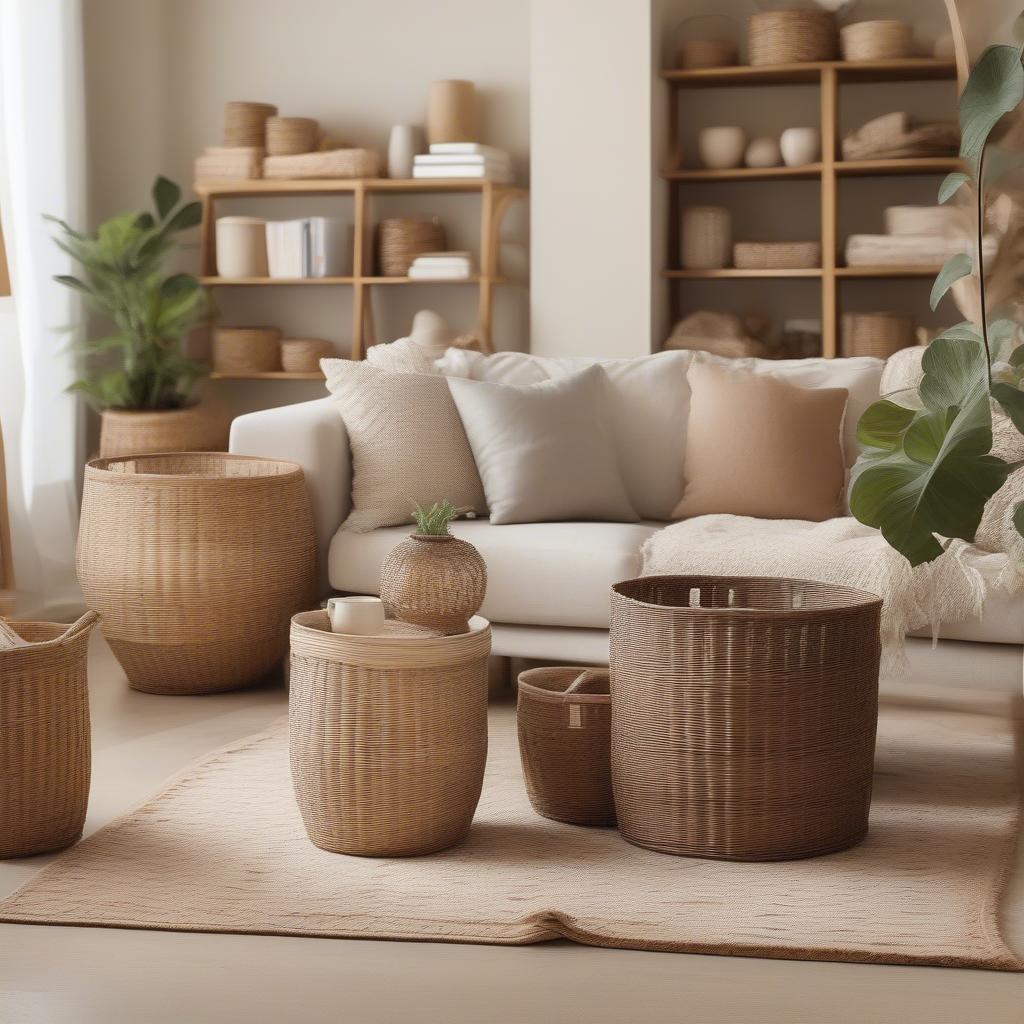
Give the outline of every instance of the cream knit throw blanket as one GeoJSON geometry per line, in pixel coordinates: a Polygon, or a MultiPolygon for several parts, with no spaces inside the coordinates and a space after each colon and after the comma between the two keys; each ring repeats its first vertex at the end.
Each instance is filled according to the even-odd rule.
{"type": "Polygon", "coordinates": [[[857,588],[882,597],[883,671],[895,674],[907,669],[903,643],[906,633],[930,626],[934,634],[940,624],[961,622],[981,616],[987,587],[980,573],[965,563],[964,554],[972,549],[962,541],[953,541],[943,555],[931,563],[912,569],[906,559],[889,547],[878,532],[848,517],[817,523],[788,520],[770,521],[726,515],[708,515],[676,523],[658,532],[644,544],[642,575],[730,575],[801,578],[857,588]]]}

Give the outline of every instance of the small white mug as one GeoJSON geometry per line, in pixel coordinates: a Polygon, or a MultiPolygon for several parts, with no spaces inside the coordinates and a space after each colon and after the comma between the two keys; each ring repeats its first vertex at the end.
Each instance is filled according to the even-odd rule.
{"type": "Polygon", "coordinates": [[[386,620],[384,607],[380,598],[369,596],[332,597],[326,604],[333,632],[357,635],[377,635],[383,632],[386,620]]]}

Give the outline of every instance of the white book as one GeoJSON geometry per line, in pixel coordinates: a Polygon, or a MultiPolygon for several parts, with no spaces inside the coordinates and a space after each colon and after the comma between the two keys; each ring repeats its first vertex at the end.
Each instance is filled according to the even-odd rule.
{"type": "Polygon", "coordinates": [[[419,179],[485,179],[503,183],[511,183],[511,174],[509,170],[485,165],[456,165],[432,166],[416,164],[413,169],[413,177],[419,179]]]}
{"type": "Polygon", "coordinates": [[[292,279],[304,277],[306,223],[302,219],[289,221],[268,221],[266,225],[268,272],[270,277],[292,279]]]}
{"type": "Polygon", "coordinates": [[[505,151],[495,147],[477,143],[435,143],[430,145],[430,155],[437,155],[445,154],[454,155],[480,155],[509,160],[509,154],[505,151]]]}
{"type": "Polygon", "coordinates": [[[347,276],[351,273],[352,251],[352,226],[345,218],[316,216],[309,218],[309,239],[307,275],[311,277],[338,277],[347,276]]]}
{"type": "Polygon", "coordinates": [[[472,258],[468,250],[458,252],[441,252],[422,254],[416,257],[413,262],[417,265],[453,265],[470,264],[472,258]]]}
{"type": "Polygon", "coordinates": [[[468,165],[476,166],[481,165],[500,167],[511,167],[511,159],[506,155],[501,157],[479,154],[422,154],[414,157],[414,164],[430,166],[435,165],[451,166],[468,165]]]}
{"type": "Polygon", "coordinates": [[[428,267],[416,266],[415,263],[409,268],[408,277],[414,280],[465,280],[472,277],[471,269],[468,265],[460,268],[428,267]]]}

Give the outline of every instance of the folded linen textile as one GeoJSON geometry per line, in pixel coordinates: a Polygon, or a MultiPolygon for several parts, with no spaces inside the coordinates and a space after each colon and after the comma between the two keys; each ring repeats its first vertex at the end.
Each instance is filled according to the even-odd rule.
{"type": "MultiPolygon", "coordinates": [[[[672,524],[652,536],[642,547],[642,575],[725,575],[797,578],[858,588],[883,598],[881,626],[883,672],[900,675],[907,667],[903,641],[907,633],[930,626],[935,636],[940,624],[951,624],[981,617],[987,589],[981,574],[966,563],[965,556],[978,549],[956,539],[936,561],[914,568],[884,541],[880,533],[848,516],[817,523],[793,520],[764,520],[726,515],[708,515],[672,524]]],[[[1010,580],[1005,588],[1012,594],[1021,583],[1010,580]]]]}
{"type": "Polygon", "coordinates": [[[941,156],[957,154],[960,143],[959,127],[955,121],[946,121],[920,125],[916,125],[907,112],[894,112],[870,120],[856,130],[847,134],[842,141],[843,160],[850,161],[888,158],[941,156]]]}
{"type": "MultiPolygon", "coordinates": [[[[869,265],[874,266],[940,266],[951,256],[963,252],[972,252],[972,241],[965,236],[919,235],[885,235],[853,234],[847,240],[845,253],[847,266],[869,265]]],[[[998,244],[996,239],[990,236],[984,240],[984,255],[986,259],[994,258],[998,244]]]]}

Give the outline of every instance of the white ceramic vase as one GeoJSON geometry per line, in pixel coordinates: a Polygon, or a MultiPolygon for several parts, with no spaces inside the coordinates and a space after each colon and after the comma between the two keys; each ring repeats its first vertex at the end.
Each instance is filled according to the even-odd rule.
{"type": "Polygon", "coordinates": [[[423,132],[420,127],[411,125],[395,125],[391,129],[387,154],[387,168],[389,177],[395,179],[409,179],[413,177],[414,156],[426,151],[423,132]]]}
{"type": "Polygon", "coordinates": [[[774,138],[764,137],[755,139],[748,145],[745,155],[745,163],[748,168],[767,168],[779,166],[782,159],[778,142],[774,138]]]}
{"type": "Polygon", "coordinates": [[[792,167],[803,166],[814,162],[819,158],[821,145],[821,138],[819,129],[812,127],[794,127],[785,130],[781,135],[780,144],[781,153],[786,165],[792,167]]]}
{"type": "Polygon", "coordinates": [[[704,166],[711,169],[729,169],[739,167],[742,162],[746,145],[746,136],[744,130],[737,126],[720,126],[703,129],[698,135],[698,148],[701,160],[704,166]]]}

